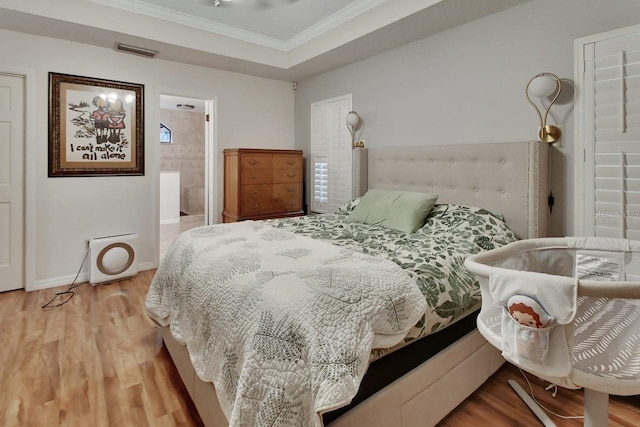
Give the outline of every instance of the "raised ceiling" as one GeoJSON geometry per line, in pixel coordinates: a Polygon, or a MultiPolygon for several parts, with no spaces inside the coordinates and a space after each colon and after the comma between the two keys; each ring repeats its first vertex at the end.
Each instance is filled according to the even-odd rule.
{"type": "Polygon", "coordinates": [[[0,0],[0,28],[112,48],[119,42],[159,51],[156,58],[176,61],[288,81],[300,81],[311,76],[345,65],[500,11],[529,0],[243,0],[233,0],[214,7],[214,0],[62,0],[0,0]]]}
{"type": "MultiPolygon", "coordinates": [[[[193,27],[282,50],[289,50],[304,41],[330,30],[381,3],[386,0],[236,0],[220,1],[220,7],[214,7],[215,0],[110,0],[109,5],[193,27]]],[[[89,0],[99,4],[101,0],[89,0]]]]}

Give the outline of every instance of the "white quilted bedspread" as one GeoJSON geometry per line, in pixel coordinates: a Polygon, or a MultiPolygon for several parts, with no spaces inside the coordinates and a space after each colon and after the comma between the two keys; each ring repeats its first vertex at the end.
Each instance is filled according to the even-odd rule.
{"type": "Polygon", "coordinates": [[[319,414],[348,404],[355,394],[363,377],[374,342],[392,345],[400,341],[422,315],[426,307],[425,299],[412,278],[394,263],[256,222],[246,222],[197,228],[183,233],[170,248],[155,276],[146,299],[147,314],[162,326],[170,325],[173,336],[187,346],[197,373],[203,380],[214,382],[222,408],[231,426],[322,426],[319,414]]]}

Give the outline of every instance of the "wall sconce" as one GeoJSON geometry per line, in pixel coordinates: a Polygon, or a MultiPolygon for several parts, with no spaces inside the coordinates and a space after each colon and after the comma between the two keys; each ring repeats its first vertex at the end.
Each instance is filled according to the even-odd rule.
{"type": "Polygon", "coordinates": [[[355,133],[359,126],[361,120],[359,115],[354,111],[350,111],[346,116],[346,124],[351,136],[352,147],[353,149],[358,148],[364,148],[364,142],[362,141],[355,142],[355,133]]]}
{"type": "Polygon", "coordinates": [[[537,75],[530,80],[525,89],[525,94],[528,101],[534,108],[538,114],[540,122],[540,128],[538,134],[539,140],[549,143],[555,142],[561,135],[560,129],[556,126],[547,124],[547,117],[551,107],[557,99],[562,89],[562,84],[558,76],[552,73],[545,72],[537,75]],[[543,116],[541,111],[531,99],[529,94],[539,98],[546,98],[553,97],[543,116]]]}

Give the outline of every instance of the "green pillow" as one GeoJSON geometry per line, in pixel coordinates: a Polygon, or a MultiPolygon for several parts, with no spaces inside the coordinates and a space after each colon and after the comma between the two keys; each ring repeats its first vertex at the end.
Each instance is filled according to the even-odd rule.
{"type": "Polygon", "coordinates": [[[358,205],[354,208],[349,217],[351,221],[367,224],[377,225],[388,228],[408,233],[413,233],[423,225],[427,216],[437,201],[438,195],[427,194],[418,192],[375,189],[370,189],[361,199],[358,205]]]}

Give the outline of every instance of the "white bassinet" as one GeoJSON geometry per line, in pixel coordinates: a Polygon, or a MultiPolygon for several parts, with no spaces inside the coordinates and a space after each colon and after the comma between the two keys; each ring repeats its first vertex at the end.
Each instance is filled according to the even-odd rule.
{"type": "Polygon", "coordinates": [[[482,294],[482,308],[477,320],[479,332],[493,345],[501,350],[506,360],[550,382],[568,388],[585,388],[585,426],[606,426],[608,395],[640,395],[640,241],[603,238],[566,238],[534,239],[517,241],[500,248],[469,257],[465,263],[466,268],[478,276],[482,294]],[[533,327],[522,324],[522,313],[515,311],[516,303],[522,302],[535,308],[526,318],[533,327]]]}

